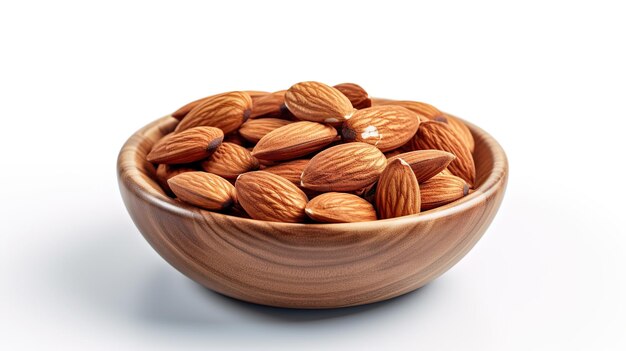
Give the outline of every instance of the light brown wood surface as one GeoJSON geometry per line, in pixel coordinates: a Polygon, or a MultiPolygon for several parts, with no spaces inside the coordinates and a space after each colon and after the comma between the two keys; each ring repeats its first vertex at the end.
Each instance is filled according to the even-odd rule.
{"type": "Polygon", "coordinates": [[[146,161],[146,155],[154,143],[177,126],[178,121],[167,115],[146,126],[133,135],[121,149],[117,163],[119,187],[127,209],[137,227],[153,248],[169,263],[188,277],[216,292],[253,303],[294,308],[330,308],[359,305],[389,299],[417,289],[439,276],[459,261],[479,240],[495,216],[505,192],[508,169],[506,154],[489,134],[468,123],[476,142],[474,155],[477,173],[476,188],[474,192],[454,203],[416,215],[370,222],[330,224],[306,224],[267,222],[224,215],[203,210],[179,202],[165,195],[156,181],[154,166],[146,161]]]}

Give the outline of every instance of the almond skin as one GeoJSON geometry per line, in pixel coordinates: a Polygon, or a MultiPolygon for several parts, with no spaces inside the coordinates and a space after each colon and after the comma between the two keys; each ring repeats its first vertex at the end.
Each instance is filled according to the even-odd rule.
{"type": "Polygon", "coordinates": [[[198,171],[199,172],[187,172],[174,176],[168,180],[168,184],[176,196],[181,200],[195,206],[210,210],[222,210],[231,206],[236,200],[235,189],[231,183],[217,175],[198,171]]]}
{"type": "Polygon", "coordinates": [[[179,174],[187,172],[193,172],[197,170],[186,165],[178,166],[169,165],[165,164],[160,164],[157,166],[156,173],[157,181],[164,191],[169,195],[175,195],[171,190],[167,181],[171,178],[179,174]]]}
{"type": "Polygon", "coordinates": [[[265,168],[262,170],[280,176],[290,181],[296,185],[300,186],[301,179],[301,175],[304,169],[310,160],[308,159],[298,159],[296,160],[289,161],[265,168]]]}
{"type": "Polygon", "coordinates": [[[429,104],[421,102],[404,100],[373,99],[373,106],[386,105],[392,105],[401,106],[419,115],[420,115],[421,121],[431,120],[443,115],[445,114],[435,107],[429,104]]]}
{"type": "Polygon", "coordinates": [[[472,187],[475,181],[475,167],[473,158],[471,152],[468,147],[447,124],[433,121],[428,121],[421,124],[412,142],[413,147],[418,150],[435,149],[446,151],[455,155],[456,157],[447,167],[451,173],[462,178],[472,187]]]}
{"type": "Polygon", "coordinates": [[[420,121],[418,117],[412,112],[400,106],[388,105],[390,106],[377,106],[363,109],[355,112],[352,117],[343,124],[342,133],[343,140],[348,141],[358,141],[368,143],[377,147],[383,152],[393,150],[407,143],[415,134],[418,128],[420,121]]]}
{"type": "Polygon", "coordinates": [[[318,191],[355,191],[375,182],[387,163],[385,156],[380,150],[370,144],[359,142],[342,144],[326,149],[315,155],[304,169],[301,178],[301,185],[306,188],[318,191]]]}
{"type": "Polygon", "coordinates": [[[377,185],[375,201],[379,218],[384,219],[416,214],[420,213],[420,190],[418,182],[409,164],[401,159],[395,159],[389,163],[381,175],[377,185]]]}
{"type": "MultiPolygon", "coordinates": [[[[191,102],[183,106],[176,111],[172,113],[172,117],[177,118],[175,119],[181,120],[194,108],[198,105],[211,98],[217,95],[222,95],[220,94],[205,97],[191,102]]],[[[255,99],[271,94],[270,93],[261,91],[248,90],[250,91],[243,91],[248,94],[254,103],[255,99]]]]}
{"type": "Polygon", "coordinates": [[[323,83],[309,81],[298,83],[289,88],[285,96],[285,104],[291,113],[301,120],[305,120],[336,125],[339,125],[351,117],[354,110],[350,101],[347,97],[338,90],[323,83]]]}
{"type": "Polygon", "coordinates": [[[250,216],[255,219],[268,221],[289,222],[295,223],[304,221],[306,217],[304,210],[308,201],[307,197],[302,190],[286,179],[271,173],[263,171],[257,171],[242,174],[237,179],[235,185],[238,196],[239,203],[250,216]]]}
{"type": "Polygon", "coordinates": [[[333,86],[348,98],[354,108],[359,109],[367,108],[372,106],[372,103],[367,92],[360,86],[356,84],[352,83],[344,83],[333,86]]]}
{"type": "Polygon", "coordinates": [[[472,135],[468,127],[459,119],[449,115],[442,115],[444,116],[439,116],[433,119],[435,121],[444,123],[448,124],[451,128],[457,135],[468,147],[473,154],[475,143],[472,135]]]}
{"type": "Polygon", "coordinates": [[[461,198],[469,193],[469,185],[462,179],[453,175],[439,174],[425,182],[420,184],[421,202],[421,209],[424,211],[448,204],[461,198]]]}
{"type": "Polygon", "coordinates": [[[239,132],[242,137],[249,141],[253,143],[257,143],[261,138],[267,134],[272,131],[288,124],[293,123],[292,121],[282,119],[274,118],[260,118],[258,119],[252,119],[247,121],[240,127],[239,132]]]}
{"type": "Polygon", "coordinates": [[[285,98],[284,98],[286,91],[282,90],[277,92],[271,93],[261,97],[254,99],[251,113],[250,118],[273,117],[280,117],[283,113],[286,108],[284,104],[285,98]]]}
{"type": "Polygon", "coordinates": [[[337,223],[356,222],[373,221],[377,219],[374,207],[367,201],[353,194],[333,192],[329,192],[320,195],[309,201],[305,209],[306,214],[315,221],[326,223],[337,223]]]}
{"type": "Polygon", "coordinates": [[[248,93],[244,92],[230,92],[212,96],[206,99],[191,109],[178,125],[175,130],[176,133],[198,126],[209,126],[219,128],[226,134],[237,130],[241,124],[247,120],[250,115],[252,107],[252,100],[248,93]]]}
{"type": "Polygon", "coordinates": [[[247,149],[241,146],[231,143],[223,142],[210,157],[201,163],[201,167],[207,172],[216,174],[227,179],[233,179],[243,173],[256,170],[259,168],[259,163],[257,159],[253,157],[247,149]]]}
{"type": "Polygon", "coordinates": [[[191,163],[208,157],[221,143],[224,137],[223,133],[220,129],[212,127],[196,127],[184,131],[180,133],[167,135],[158,141],[147,156],[147,160],[154,163],[175,164],[191,163]]]}
{"type": "Polygon", "coordinates": [[[261,138],[254,148],[252,154],[259,159],[271,161],[286,160],[297,158],[319,150],[326,146],[336,139],[337,135],[335,128],[320,123],[307,121],[298,121],[278,128],[270,132],[261,138]]]}
{"type": "Polygon", "coordinates": [[[395,156],[388,158],[388,163],[390,163],[394,160],[400,158],[409,164],[414,172],[419,184],[431,178],[445,169],[456,157],[451,153],[439,150],[419,150],[399,154],[395,156]]]}

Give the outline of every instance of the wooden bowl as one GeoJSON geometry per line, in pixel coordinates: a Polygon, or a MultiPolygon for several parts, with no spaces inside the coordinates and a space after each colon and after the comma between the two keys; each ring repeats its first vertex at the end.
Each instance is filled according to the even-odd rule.
{"type": "Polygon", "coordinates": [[[129,139],[120,151],[117,166],[119,187],[127,209],[139,230],[154,249],[169,263],[188,277],[210,289],[231,297],[259,304],[293,308],[331,308],[360,305],[390,299],[421,287],[451,268],[474,246],[494,218],[505,192],[508,168],[506,156],[500,145],[486,132],[468,123],[475,139],[475,158],[477,169],[477,188],[473,193],[451,204],[417,215],[370,222],[333,224],[298,224],[260,221],[210,212],[181,203],[165,195],[156,182],[154,166],[146,161],[146,156],[154,142],[174,129],[178,121],[167,115],[142,128],[129,139]]]}

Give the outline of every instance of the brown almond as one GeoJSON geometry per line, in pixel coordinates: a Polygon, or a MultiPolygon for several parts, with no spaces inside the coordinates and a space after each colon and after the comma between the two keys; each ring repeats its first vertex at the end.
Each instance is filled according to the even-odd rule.
{"type": "Polygon", "coordinates": [[[252,100],[248,94],[244,92],[230,92],[212,96],[206,99],[192,108],[176,127],[175,132],[181,132],[187,129],[199,126],[209,126],[222,129],[225,135],[238,129],[241,124],[247,120],[251,112],[252,106],[252,100]]]}
{"type": "Polygon", "coordinates": [[[421,102],[404,100],[375,99],[373,99],[373,106],[384,105],[392,105],[401,106],[419,115],[420,115],[421,121],[431,120],[443,115],[445,114],[435,107],[429,104],[421,102]]]}
{"type": "Polygon", "coordinates": [[[301,178],[301,185],[306,188],[319,191],[354,191],[362,188],[375,182],[387,163],[385,156],[380,150],[370,144],[359,142],[341,144],[324,150],[315,155],[304,169],[301,178]]]}
{"type": "Polygon", "coordinates": [[[174,195],[169,186],[167,181],[171,178],[179,174],[187,172],[192,172],[197,170],[185,165],[180,166],[176,165],[158,164],[156,171],[156,177],[159,184],[165,192],[169,195],[174,195]]]}
{"type": "Polygon", "coordinates": [[[400,158],[390,162],[380,176],[377,186],[375,201],[379,218],[384,219],[416,214],[420,212],[420,192],[419,185],[414,173],[409,164],[400,158]]]}
{"type": "Polygon", "coordinates": [[[306,214],[312,219],[317,222],[330,223],[359,222],[372,221],[377,220],[375,208],[367,201],[353,194],[333,192],[329,192],[320,195],[312,199],[307,205],[305,209],[306,214]]]}
{"type": "Polygon", "coordinates": [[[205,160],[201,163],[201,167],[207,172],[216,174],[227,179],[233,179],[243,173],[259,169],[259,162],[246,148],[232,143],[223,142],[208,159],[205,160]]]}
{"type": "Polygon", "coordinates": [[[455,159],[454,155],[448,152],[439,150],[419,150],[399,154],[387,159],[388,163],[390,163],[394,160],[400,158],[410,165],[416,176],[418,183],[421,183],[431,178],[443,170],[455,159]]]}
{"type": "Polygon", "coordinates": [[[254,148],[252,154],[259,159],[273,161],[294,159],[319,150],[332,142],[338,136],[335,128],[320,123],[307,121],[299,121],[283,126],[272,131],[267,134],[260,139],[254,148]]]}
{"type": "Polygon", "coordinates": [[[238,131],[235,131],[235,132],[228,133],[230,134],[224,136],[223,142],[227,142],[235,144],[242,146],[246,146],[247,144],[247,140],[242,137],[238,131]]]}
{"type": "Polygon", "coordinates": [[[436,149],[446,151],[455,155],[456,157],[447,167],[451,173],[462,178],[472,187],[475,181],[475,167],[473,158],[471,152],[468,147],[447,124],[433,121],[429,121],[421,123],[415,136],[412,142],[414,149],[420,150],[431,149],[436,149]]]}
{"type": "Polygon", "coordinates": [[[467,126],[459,119],[449,115],[443,115],[435,118],[433,120],[438,122],[447,123],[451,128],[457,135],[468,147],[473,154],[475,143],[471,132],[467,126]]]}
{"type": "Polygon", "coordinates": [[[288,124],[293,123],[292,121],[282,119],[274,118],[261,118],[257,119],[251,119],[247,121],[240,127],[239,132],[243,138],[253,143],[257,143],[261,138],[267,134],[272,131],[288,124]]]}
{"type": "Polygon", "coordinates": [[[298,83],[289,88],[285,96],[285,104],[291,113],[301,120],[305,120],[336,125],[340,125],[344,121],[350,118],[354,110],[349,99],[337,89],[322,83],[309,81],[298,83]]]}
{"type": "Polygon", "coordinates": [[[302,190],[286,179],[271,173],[263,171],[257,171],[242,174],[238,177],[235,185],[238,196],[239,203],[250,216],[255,219],[268,221],[289,222],[303,222],[306,216],[304,210],[308,201],[307,197],[302,190]]]}
{"type": "Polygon", "coordinates": [[[300,186],[301,179],[301,175],[304,169],[310,160],[308,159],[298,159],[296,160],[289,161],[265,168],[263,170],[280,176],[290,181],[296,185],[300,186]]]}
{"type": "Polygon", "coordinates": [[[367,143],[375,146],[384,152],[398,148],[408,142],[415,134],[418,128],[420,121],[416,114],[400,106],[388,105],[390,106],[377,106],[363,109],[355,112],[352,117],[343,124],[342,133],[343,140],[348,141],[358,141],[367,143]]]}
{"type": "Polygon", "coordinates": [[[169,179],[168,183],[171,189],[179,199],[192,205],[210,210],[222,210],[231,206],[236,200],[235,189],[231,183],[221,177],[214,174],[197,171],[198,172],[186,172],[175,176],[169,179]]]}
{"type": "MultiPolygon", "coordinates": [[[[215,95],[210,96],[206,97],[191,102],[183,106],[176,111],[172,113],[172,117],[173,117],[181,121],[188,113],[190,111],[198,105],[209,99],[213,98],[215,95]]],[[[262,97],[271,93],[260,91],[256,91],[250,90],[248,91],[243,91],[250,96],[253,102],[258,98],[262,97]]],[[[216,95],[221,95],[222,93],[216,95]]]]}
{"type": "Polygon", "coordinates": [[[147,156],[147,161],[155,163],[176,164],[191,163],[208,157],[221,143],[224,137],[222,130],[212,127],[195,127],[176,134],[171,134],[167,135],[158,141],[147,156]]]}
{"type": "Polygon", "coordinates": [[[352,83],[344,83],[333,86],[348,98],[354,108],[359,109],[367,108],[372,106],[372,104],[368,94],[362,87],[356,84],[352,83]]]}
{"type": "Polygon", "coordinates": [[[291,115],[288,111],[285,105],[285,97],[286,90],[271,93],[253,100],[253,105],[250,117],[251,119],[258,118],[268,118],[291,117],[291,115]]]}
{"type": "Polygon", "coordinates": [[[469,185],[462,179],[456,176],[452,175],[439,174],[425,182],[420,184],[421,203],[421,209],[424,211],[448,204],[463,197],[469,193],[469,185]]]}

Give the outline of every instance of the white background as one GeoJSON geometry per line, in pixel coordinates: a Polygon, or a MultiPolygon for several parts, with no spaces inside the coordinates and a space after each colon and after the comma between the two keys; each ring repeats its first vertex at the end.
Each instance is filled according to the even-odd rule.
{"type": "Polygon", "coordinates": [[[626,254],[624,165],[626,102],[626,14],[619,1],[559,2],[447,2],[409,7],[392,1],[339,3],[207,2],[6,2],[0,4],[1,201],[0,288],[0,349],[153,350],[293,349],[590,350],[626,350],[626,254]],[[292,311],[245,304],[208,292],[167,265],[141,237],[124,209],[117,188],[115,165],[118,149],[135,130],[192,99],[223,91],[242,89],[279,90],[306,79],[332,83],[355,81],[377,96],[426,101],[478,124],[498,139],[510,157],[510,183],[500,211],[482,240],[459,264],[429,286],[393,301],[362,307],[328,311],[292,311]]]}

